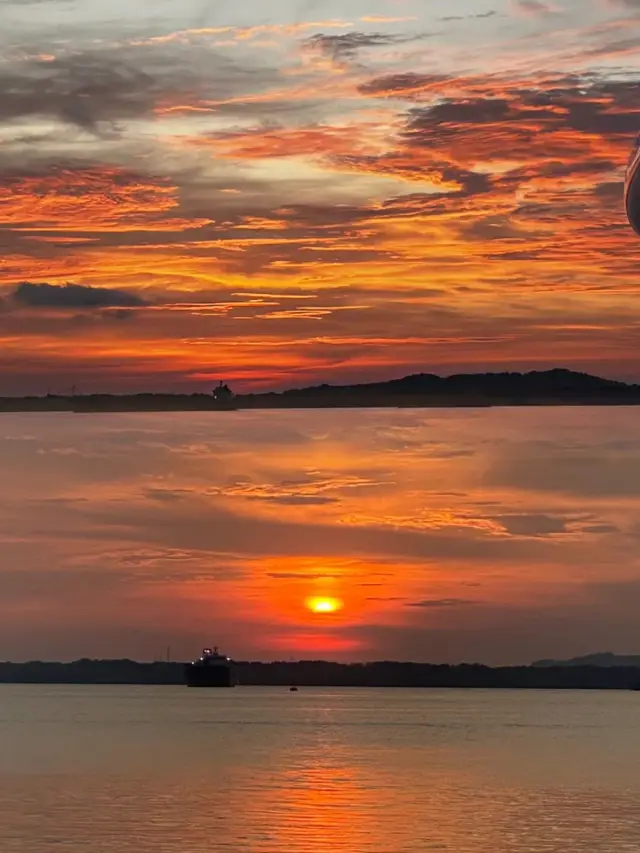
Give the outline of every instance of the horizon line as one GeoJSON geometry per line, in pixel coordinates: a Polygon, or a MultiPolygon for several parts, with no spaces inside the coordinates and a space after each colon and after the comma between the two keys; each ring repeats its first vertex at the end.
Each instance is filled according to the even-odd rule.
{"type": "MultiPolygon", "coordinates": [[[[273,394],[284,394],[293,391],[321,388],[362,388],[374,385],[384,385],[416,377],[429,377],[444,380],[465,377],[471,378],[476,377],[519,376],[544,375],[562,373],[585,377],[630,388],[637,387],[640,383],[640,378],[633,381],[614,379],[587,371],[559,366],[542,369],[518,370],[481,370],[474,372],[464,371],[444,374],[425,371],[406,373],[387,379],[376,379],[361,381],[333,383],[329,381],[316,381],[312,384],[293,386],[279,390],[266,388],[261,390],[238,392],[235,397],[258,396],[273,394]]],[[[82,391],[74,384],[67,391],[25,394],[12,394],[0,393],[0,399],[36,399],[99,396],[128,397],[146,395],[184,396],[207,396],[212,392],[202,391],[82,391]]],[[[219,383],[218,387],[236,382],[232,376],[229,380],[214,379],[210,381],[219,383]]]]}

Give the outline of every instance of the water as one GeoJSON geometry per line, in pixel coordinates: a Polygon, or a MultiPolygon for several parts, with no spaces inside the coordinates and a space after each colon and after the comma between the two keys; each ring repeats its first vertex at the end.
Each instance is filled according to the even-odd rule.
{"type": "Polygon", "coordinates": [[[36,686],[0,685],[0,821],[3,853],[338,853],[408,853],[428,851],[475,853],[637,853],[640,798],[640,697],[632,692],[443,691],[328,689],[238,688],[228,691],[200,691],[177,687],[36,686]]]}

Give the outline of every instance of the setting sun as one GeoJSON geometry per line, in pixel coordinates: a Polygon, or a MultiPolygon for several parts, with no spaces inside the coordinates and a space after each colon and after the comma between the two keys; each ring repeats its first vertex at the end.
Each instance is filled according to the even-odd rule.
{"type": "Polygon", "coordinates": [[[306,599],[305,604],[313,613],[322,614],[327,614],[336,612],[341,609],[343,605],[342,602],[338,599],[330,597],[314,597],[306,599]]]}

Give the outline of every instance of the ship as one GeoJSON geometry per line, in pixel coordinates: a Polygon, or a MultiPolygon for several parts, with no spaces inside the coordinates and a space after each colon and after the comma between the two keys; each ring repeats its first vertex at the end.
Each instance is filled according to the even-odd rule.
{"type": "Polygon", "coordinates": [[[236,683],[234,662],[228,657],[219,653],[218,647],[203,649],[201,656],[197,659],[185,665],[185,678],[187,686],[192,687],[233,687],[236,683]]]}

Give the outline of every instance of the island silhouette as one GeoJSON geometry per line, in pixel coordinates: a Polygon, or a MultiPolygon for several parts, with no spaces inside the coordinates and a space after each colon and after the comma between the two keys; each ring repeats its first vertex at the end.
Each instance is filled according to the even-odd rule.
{"type": "Polygon", "coordinates": [[[37,412],[54,412],[199,411],[232,411],[252,409],[357,408],[380,408],[471,407],[640,405],[640,386],[563,368],[555,368],[544,371],[454,374],[444,377],[429,373],[420,373],[386,381],[345,385],[323,384],[280,391],[235,394],[227,384],[222,382],[209,393],[154,393],[108,394],[80,393],[0,397],[0,412],[32,411],[37,412]]]}

